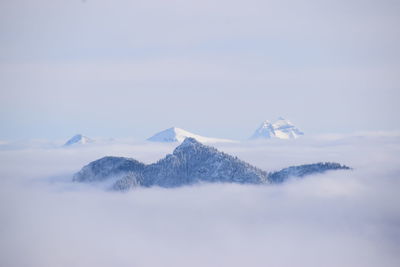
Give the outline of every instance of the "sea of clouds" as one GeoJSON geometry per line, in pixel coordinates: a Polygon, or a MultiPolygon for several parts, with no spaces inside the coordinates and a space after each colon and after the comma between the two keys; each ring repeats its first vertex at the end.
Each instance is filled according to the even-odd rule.
{"type": "Polygon", "coordinates": [[[0,266],[16,267],[93,266],[172,266],[216,266],[317,266],[337,267],[400,266],[400,142],[400,135],[396,133],[364,133],[345,136],[331,135],[285,141],[245,142],[234,144],[215,144],[219,149],[266,170],[275,170],[292,165],[325,161],[334,161],[354,167],[352,171],[337,171],[312,176],[299,180],[292,180],[282,185],[256,186],[229,184],[204,184],[173,189],[151,188],[139,188],[126,193],[108,192],[94,186],[71,182],[71,176],[87,163],[106,155],[133,157],[146,163],[151,163],[172,152],[176,144],[159,144],[139,142],[114,142],[67,148],[45,145],[14,145],[3,142],[0,147],[0,266]]]}

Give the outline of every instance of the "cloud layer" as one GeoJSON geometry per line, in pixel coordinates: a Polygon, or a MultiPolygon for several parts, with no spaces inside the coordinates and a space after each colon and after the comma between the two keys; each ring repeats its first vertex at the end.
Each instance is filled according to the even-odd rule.
{"type": "Polygon", "coordinates": [[[0,151],[1,166],[0,213],[1,218],[0,265],[7,266],[174,266],[398,266],[400,259],[397,253],[400,247],[400,214],[398,205],[400,198],[397,192],[400,185],[399,172],[399,138],[395,136],[372,136],[317,140],[305,140],[292,143],[266,142],[257,144],[225,145],[219,149],[241,156],[248,161],[266,169],[278,168],[281,164],[310,162],[316,159],[342,161],[356,168],[352,171],[340,171],[292,181],[281,186],[247,186],[223,184],[193,186],[175,189],[150,188],[134,190],[125,194],[106,192],[90,186],[70,183],[70,175],[84,164],[106,154],[131,156],[150,163],[173,149],[171,145],[137,144],[118,146],[105,146],[70,149],[25,149],[0,151]]]}

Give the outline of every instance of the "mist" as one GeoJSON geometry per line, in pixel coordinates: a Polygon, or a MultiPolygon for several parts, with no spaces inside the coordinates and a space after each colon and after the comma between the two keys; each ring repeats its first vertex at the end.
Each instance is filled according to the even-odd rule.
{"type": "Polygon", "coordinates": [[[330,172],[293,180],[281,185],[257,186],[226,184],[201,184],[173,189],[153,188],[138,188],[126,193],[108,192],[95,186],[71,182],[71,176],[84,165],[104,155],[126,156],[150,163],[172,152],[174,145],[137,142],[64,148],[36,148],[0,149],[0,213],[1,219],[0,266],[41,266],[255,266],[398,266],[400,262],[398,254],[400,247],[400,214],[398,189],[400,185],[400,134],[368,133],[354,135],[314,137],[285,141],[248,142],[216,145],[219,149],[266,170],[273,170],[290,165],[329,160],[349,165],[354,170],[330,172]]]}

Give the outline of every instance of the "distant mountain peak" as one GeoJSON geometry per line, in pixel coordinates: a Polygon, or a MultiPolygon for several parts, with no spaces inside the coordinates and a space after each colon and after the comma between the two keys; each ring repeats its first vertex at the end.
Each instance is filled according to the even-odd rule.
{"type": "Polygon", "coordinates": [[[198,141],[206,143],[230,142],[234,142],[235,141],[224,139],[214,138],[201,136],[177,127],[172,127],[155,134],[146,140],[156,142],[167,142],[165,143],[174,142],[182,142],[188,137],[196,139],[198,141]]]}
{"type": "Polygon", "coordinates": [[[76,134],[65,143],[64,146],[69,146],[77,144],[83,144],[92,143],[95,141],[88,137],[81,134],[76,134]]]}
{"type": "Polygon", "coordinates": [[[267,120],[263,122],[250,138],[251,139],[269,139],[273,138],[286,139],[293,139],[297,138],[302,135],[304,135],[304,133],[294,126],[290,121],[283,118],[284,117],[280,117],[273,123],[267,120]]]}

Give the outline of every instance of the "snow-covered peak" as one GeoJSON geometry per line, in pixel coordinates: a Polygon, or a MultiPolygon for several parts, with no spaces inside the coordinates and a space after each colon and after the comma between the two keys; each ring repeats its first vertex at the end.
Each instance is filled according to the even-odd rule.
{"type": "Polygon", "coordinates": [[[272,126],[272,124],[269,120],[265,120],[261,125],[262,128],[266,128],[272,126]]]}
{"type": "Polygon", "coordinates": [[[95,141],[89,138],[90,137],[83,136],[82,134],[78,134],[74,136],[65,143],[64,146],[69,146],[77,144],[85,144],[94,142],[95,141]]]}
{"type": "Polygon", "coordinates": [[[274,126],[277,127],[290,126],[294,126],[290,121],[283,118],[284,117],[280,117],[276,120],[278,121],[275,121],[274,126]]]}
{"type": "Polygon", "coordinates": [[[297,138],[301,135],[305,135],[289,121],[279,116],[278,120],[271,124],[269,121],[264,121],[256,130],[250,139],[268,139],[272,138],[287,139],[293,139],[297,138]]]}
{"type": "Polygon", "coordinates": [[[147,139],[148,141],[159,142],[183,142],[187,137],[193,138],[200,142],[207,143],[229,142],[234,142],[234,141],[226,139],[213,138],[201,136],[196,134],[194,134],[183,129],[175,127],[171,127],[171,128],[165,130],[158,133],[147,139]]]}
{"type": "Polygon", "coordinates": [[[191,137],[187,137],[187,139],[186,137],[180,146],[182,146],[180,147],[186,146],[201,145],[201,143],[196,140],[197,139],[191,137]]]}
{"type": "Polygon", "coordinates": [[[211,148],[199,142],[194,138],[190,137],[188,137],[178,146],[175,148],[173,154],[176,155],[180,154],[181,153],[190,153],[190,151],[198,151],[203,149],[207,149],[211,148]]]}
{"type": "Polygon", "coordinates": [[[252,139],[256,139],[261,137],[266,138],[271,138],[275,136],[274,125],[267,120],[263,122],[256,130],[251,138],[252,139]]]}

